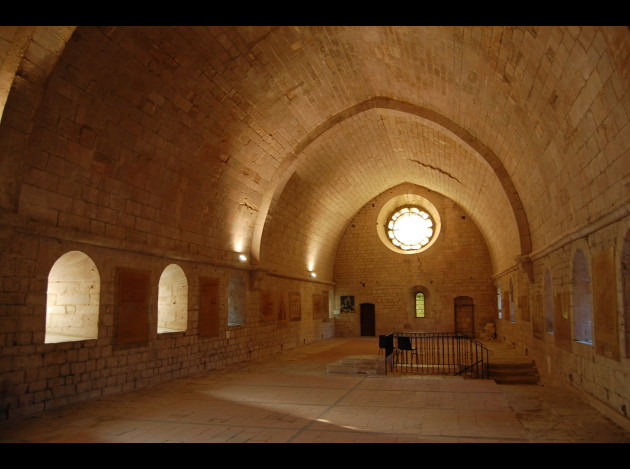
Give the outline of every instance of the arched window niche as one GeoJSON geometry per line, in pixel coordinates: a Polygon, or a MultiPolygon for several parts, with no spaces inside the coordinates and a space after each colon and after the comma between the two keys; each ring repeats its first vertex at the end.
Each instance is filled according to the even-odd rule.
{"type": "Polygon", "coordinates": [[[554,334],[554,320],[553,297],[553,287],[551,275],[550,271],[547,268],[544,275],[544,329],[546,333],[550,334],[554,334]]]}
{"type": "Polygon", "coordinates": [[[162,273],[159,281],[158,296],[158,321],[157,328],[158,334],[173,332],[180,332],[185,331],[187,327],[188,307],[188,282],[185,274],[181,267],[175,264],[171,264],[166,267],[162,273]]]}
{"type": "Polygon", "coordinates": [[[70,251],[59,258],[52,267],[48,275],[45,339],[45,343],[69,342],[96,339],[98,335],[100,289],[100,277],[96,266],[89,256],[79,251],[70,251]]]}
{"type": "Polygon", "coordinates": [[[515,298],[514,287],[512,279],[510,279],[509,282],[509,320],[513,323],[517,322],[516,321],[516,313],[515,298]]]}
{"type": "Polygon", "coordinates": [[[415,317],[418,318],[424,318],[425,316],[425,297],[424,293],[420,292],[418,292],[415,296],[415,317]]]}
{"type": "Polygon", "coordinates": [[[409,297],[409,305],[410,317],[418,319],[423,319],[429,317],[429,305],[427,301],[429,297],[429,292],[427,288],[421,285],[414,285],[411,289],[409,297]]]}
{"type": "Polygon", "coordinates": [[[575,253],[573,261],[573,322],[574,340],[588,344],[592,344],[592,291],[591,278],[587,261],[583,251],[579,248],[575,253]]]}
{"type": "Polygon", "coordinates": [[[498,314],[498,318],[501,319],[503,318],[503,303],[501,287],[501,283],[497,281],[497,302],[498,314]]]}

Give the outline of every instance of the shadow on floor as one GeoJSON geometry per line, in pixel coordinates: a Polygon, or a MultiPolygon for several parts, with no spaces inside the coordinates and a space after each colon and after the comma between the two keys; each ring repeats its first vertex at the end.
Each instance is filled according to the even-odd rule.
{"type": "Polygon", "coordinates": [[[0,443],[116,442],[285,443],[440,443],[450,442],[499,443],[555,442],[596,443],[630,443],[630,434],[571,392],[539,385],[500,385],[489,379],[475,380],[456,377],[349,374],[328,374],[327,365],[345,356],[379,354],[377,338],[335,338],[299,347],[267,357],[232,365],[223,369],[177,380],[139,391],[104,397],[0,424],[0,443]]]}

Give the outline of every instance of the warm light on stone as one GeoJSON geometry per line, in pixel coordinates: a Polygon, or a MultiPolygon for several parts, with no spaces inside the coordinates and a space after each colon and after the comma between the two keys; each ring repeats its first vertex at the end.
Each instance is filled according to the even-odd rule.
{"type": "Polygon", "coordinates": [[[426,245],[432,237],[434,232],[433,227],[433,221],[428,213],[416,207],[405,207],[393,214],[388,224],[388,235],[392,243],[401,249],[406,250],[416,250],[426,245]]]}

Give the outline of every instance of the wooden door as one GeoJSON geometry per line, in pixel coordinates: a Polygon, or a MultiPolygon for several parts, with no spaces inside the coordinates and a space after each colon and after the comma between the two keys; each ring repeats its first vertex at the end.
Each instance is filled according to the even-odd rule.
{"type": "Polygon", "coordinates": [[[375,308],[374,304],[368,303],[364,303],[360,305],[360,322],[361,336],[375,336],[375,308]]]}
{"type": "Polygon", "coordinates": [[[472,297],[463,296],[455,298],[454,306],[455,326],[455,331],[469,336],[474,338],[474,306],[472,297]]]}

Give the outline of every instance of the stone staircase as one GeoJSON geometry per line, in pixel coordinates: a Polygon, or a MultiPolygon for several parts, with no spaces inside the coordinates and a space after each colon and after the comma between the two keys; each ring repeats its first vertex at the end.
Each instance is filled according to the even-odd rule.
{"type": "Polygon", "coordinates": [[[386,375],[386,367],[384,355],[354,355],[343,357],[342,359],[327,365],[327,373],[344,374],[357,374],[386,375]]]}
{"type": "Polygon", "coordinates": [[[489,378],[493,380],[498,384],[538,384],[538,377],[534,362],[532,361],[522,362],[506,363],[494,363],[490,362],[488,366],[489,378]]]}
{"type": "Polygon", "coordinates": [[[489,342],[482,341],[490,350],[489,362],[488,366],[489,378],[500,384],[538,384],[538,376],[535,363],[532,359],[527,357],[508,344],[496,341],[489,342]]]}

